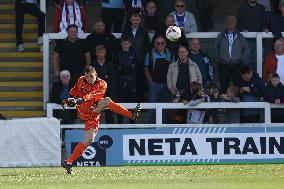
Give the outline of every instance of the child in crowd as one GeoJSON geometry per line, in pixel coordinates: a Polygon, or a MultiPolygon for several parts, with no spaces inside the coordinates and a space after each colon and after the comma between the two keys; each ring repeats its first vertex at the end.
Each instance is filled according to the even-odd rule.
{"type": "MultiPolygon", "coordinates": [[[[208,85],[208,95],[210,99],[210,102],[220,102],[219,91],[219,89],[216,83],[212,82],[211,81],[208,85]]],[[[219,122],[218,119],[218,110],[216,109],[209,109],[206,114],[206,119],[208,123],[213,124],[217,124],[219,122]]]]}
{"type": "MultiPolygon", "coordinates": [[[[117,53],[115,61],[115,65],[117,76],[117,92],[118,102],[123,103],[132,103],[136,102],[136,66],[135,55],[134,51],[131,50],[131,38],[129,37],[123,37],[121,40],[121,50],[117,53]]],[[[123,123],[123,116],[118,115],[118,122],[119,124],[123,123]]],[[[131,124],[134,120],[130,120],[131,124]]]]}
{"type": "MultiPolygon", "coordinates": [[[[268,83],[265,88],[265,94],[264,99],[266,102],[280,104],[280,103],[284,103],[284,88],[281,82],[280,83],[280,78],[278,74],[277,73],[273,73],[270,80],[268,83]]],[[[283,123],[284,121],[284,110],[282,109],[272,109],[271,112],[272,117],[272,122],[275,123],[283,123]]]]}
{"type": "MultiPolygon", "coordinates": [[[[209,96],[204,93],[202,84],[201,84],[197,82],[192,82],[190,85],[190,89],[192,96],[192,101],[191,99],[188,103],[189,106],[193,106],[203,102],[210,102],[210,100],[209,96]]],[[[204,120],[206,110],[197,110],[189,109],[187,112],[187,121],[185,121],[189,124],[202,124],[204,120]]],[[[183,102],[187,103],[186,101],[183,102]]]]}
{"type": "MultiPolygon", "coordinates": [[[[219,123],[240,123],[240,114],[239,109],[223,109],[223,110],[219,112],[219,123]]],[[[227,90],[226,94],[221,94],[221,102],[236,102],[234,103],[240,102],[240,98],[238,97],[239,89],[237,86],[230,86],[227,90]]]]}

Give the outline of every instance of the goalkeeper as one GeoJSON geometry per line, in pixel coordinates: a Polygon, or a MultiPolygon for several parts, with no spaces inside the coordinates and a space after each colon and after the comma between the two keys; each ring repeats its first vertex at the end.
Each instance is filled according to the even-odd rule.
{"type": "Polygon", "coordinates": [[[72,174],[72,162],[79,158],[84,151],[93,141],[98,131],[99,127],[100,114],[103,110],[107,108],[112,111],[116,113],[120,114],[134,120],[138,119],[138,113],[140,110],[140,104],[138,103],[136,107],[131,111],[129,111],[122,106],[114,102],[108,97],[104,97],[107,86],[105,81],[97,77],[96,69],[90,66],[85,69],[85,75],[80,77],[74,87],[71,89],[70,94],[71,97],[64,101],[63,106],[64,110],[68,107],[76,107],[78,111],[80,117],[85,123],[85,136],[84,140],[77,145],[70,156],[63,162],[63,166],[66,170],[68,174],[72,174]]]}

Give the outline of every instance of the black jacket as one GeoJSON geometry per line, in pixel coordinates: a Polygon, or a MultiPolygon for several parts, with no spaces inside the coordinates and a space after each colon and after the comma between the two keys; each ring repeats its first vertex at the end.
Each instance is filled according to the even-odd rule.
{"type": "MultiPolygon", "coordinates": [[[[266,85],[265,89],[265,93],[264,100],[267,102],[271,103],[275,103],[276,98],[277,99],[280,99],[280,103],[284,103],[284,87],[280,82],[277,87],[274,87],[270,82],[266,85]]],[[[284,109],[272,109],[272,115],[284,115],[284,109]]]]}
{"type": "MultiPolygon", "coordinates": [[[[52,89],[50,95],[50,102],[54,103],[61,104],[62,102],[60,98],[61,93],[63,86],[62,82],[61,81],[57,81],[53,83],[52,89]]],[[[69,86],[69,92],[73,86],[73,83],[70,82],[68,88],[69,86]]]]}

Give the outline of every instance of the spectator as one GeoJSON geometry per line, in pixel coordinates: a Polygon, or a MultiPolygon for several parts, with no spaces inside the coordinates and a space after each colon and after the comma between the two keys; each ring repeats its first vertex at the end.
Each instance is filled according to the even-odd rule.
{"type": "Polygon", "coordinates": [[[101,17],[102,19],[105,24],[106,28],[106,30],[105,28],[107,34],[111,33],[111,29],[113,24],[113,32],[117,33],[121,33],[124,16],[124,4],[123,0],[105,0],[102,2],[101,17]]]}
{"type": "MultiPolygon", "coordinates": [[[[229,124],[240,123],[240,113],[239,109],[224,109],[220,112],[219,113],[219,123],[225,123],[229,124]]],[[[240,98],[238,96],[239,92],[239,88],[236,86],[230,86],[227,90],[226,94],[221,94],[221,102],[232,102],[236,103],[240,102],[240,98]]]]}
{"type": "Polygon", "coordinates": [[[88,34],[87,41],[90,51],[91,57],[91,61],[93,62],[97,59],[96,54],[96,48],[98,45],[102,45],[106,48],[107,52],[106,57],[108,61],[112,61],[114,56],[114,54],[116,47],[116,38],[111,33],[107,33],[105,27],[106,29],[104,22],[101,20],[96,20],[94,23],[94,32],[89,35],[88,34]]]}
{"type": "Polygon", "coordinates": [[[0,113],[0,120],[7,120],[7,119],[4,115],[0,113]]]}
{"type": "Polygon", "coordinates": [[[186,92],[190,85],[190,83],[195,82],[202,84],[202,76],[198,67],[198,65],[189,58],[188,57],[188,50],[184,47],[180,47],[178,51],[178,60],[170,65],[168,70],[167,77],[167,84],[168,88],[173,96],[178,98],[183,96],[186,92]]]}
{"type": "Polygon", "coordinates": [[[283,59],[284,53],[284,41],[283,39],[279,39],[275,41],[274,46],[274,50],[275,52],[267,56],[265,59],[264,67],[263,72],[263,78],[267,83],[269,80],[270,76],[274,73],[278,73],[281,79],[282,84],[284,80],[284,72],[283,74],[284,67],[284,63],[283,59]]]}
{"type": "MultiPolygon", "coordinates": [[[[266,102],[273,103],[277,104],[284,103],[284,88],[281,82],[280,83],[280,78],[278,74],[277,73],[273,73],[275,74],[272,74],[271,79],[265,88],[265,94],[264,99],[266,102]]],[[[271,112],[272,117],[272,122],[275,123],[283,123],[284,121],[284,109],[272,109],[271,112]]]]}
{"type": "Polygon", "coordinates": [[[212,21],[212,17],[216,3],[217,0],[200,0],[196,1],[196,7],[198,15],[200,22],[201,31],[203,32],[207,32],[208,30],[213,28],[214,26],[213,22],[212,21]]]}
{"type": "Polygon", "coordinates": [[[127,26],[132,23],[129,23],[131,16],[131,15],[136,14],[137,14],[141,15],[144,10],[144,8],[146,5],[147,0],[123,0],[124,4],[125,4],[126,14],[126,26],[127,26]]]}
{"type": "Polygon", "coordinates": [[[176,0],[175,7],[175,11],[174,11],[169,14],[174,16],[175,24],[182,29],[185,33],[186,34],[194,32],[197,32],[197,27],[195,19],[193,14],[185,9],[185,1],[183,0],[176,0]]]}
{"type": "Polygon", "coordinates": [[[220,83],[221,93],[225,93],[230,84],[232,79],[233,85],[237,85],[240,78],[242,65],[245,64],[248,59],[249,53],[247,42],[243,35],[237,31],[236,26],[236,19],[233,15],[226,16],[226,30],[218,35],[216,40],[215,55],[216,60],[219,64],[219,71],[220,83]]]}
{"type": "MultiPolygon", "coordinates": [[[[239,85],[240,90],[241,100],[243,102],[260,102],[262,98],[264,95],[265,85],[263,80],[255,73],[253,73],[252,69],[248,66],[244,66],[241,72],[242,78],[239,85]]],[[[243,123],[259,123],[260,121],[260,113],[259,109],[244,109],[241,111],[240,122],[243,123]]]]}
{"type": "MultiPolygon", "coordinates": [[[[264,18],[265,16],[264,7],[256,2],[256,0],[247,0],[247,3],[242,4],[239,8],[237,15],[237,23],[239,30],[239,31],[248,32],[261,32],[263,31],[268,32],[269,30],[265,26],[264,18]]],[[[255,72],[257,68],[256,57],[256,39],[248,39],[247,41],[249,49],[250,61],[250,65],[253,69],[255,72]]]]}
{"type": "MultiPolygon", "coordinates": [[[[166,40],[161,36],[156,38],[154,43],[154,47],[150,52],[146,54],[144,66],[145,66],[145,75],[147,82],[148,80],[149,88],[149,102],[152,103],[165,102],[169,102],[170,100],[169,94],[170,94],[167,87],[167,74],[169,67],[169,65],[174,61],[170,59],[170,53],[166,48],[166,40]]],[[[149,114],[149,118],[148,123],[155,123],[155,111],[150,109],[149,114]]]]}
{"type": "Polygon", "coordinates": [[[87,13],[85,7],[81,5],[75,0],[63,0],[61,3],[56,5],[55,9],[55,13],[53,21],[53,32],[56,33],[60,32],[61,33],[66,33],[66,30],[68,26],[74,24],[78,27],[78,31],[79,33],[84,32],[86,32],[85,33],[89,31],[88,20],[87,13]]]}
{"type": "Polygon", "coordinates": [[[144,28],[145,28],[148,33],[155,33],[161,28],[162,24],[162,19],[161,15],[157,12],[157,7],[154,1],[149,1],[146,5],[146,9],[145,14],[142,14],[142,24],[144,28]]]}
{"type": "Polygon", "coordinates": [[[281,0],[279,3],[279,7],[280,13],[276,15],[272,16],[271,21],[272,28],[272,32],[275,38],[278,39],[283,38],[283,36],[281,32],[284,32],[284,0],[281,0]]]}
{"type": "Polygon", "coordinates": [[[209,96],[204,93],[203,89],[202,84],[196,82],[192,82],[190,85],[191,91],[193,97],[192,100],[189,101],[188,105],[191,106],[190,109],[187,110],[187,124],[202,124],[204,121],[204,119],[206,111],[204,110],[197,110],[192,107],[193,106],[203,102],[210,102],[210,100],[209,96]]]}
{"type": "Polygon", "coordinates": [[[184,32],[182,30],[181,37],[176,41],[170,41],[170,40],[166,38],[166,31],[168,27],[176,25],[175,24],[174,17],[173,15],[170,15],[166,16],[166,17],[164,26],[160,28],[160,29],[154,36],[152,42],[153,43],[155,38],[158,36],[163,36],[166,40],[167,45],[167,49],[170,51],[172,56],[174,56],[175,60],[178,57],[177,52],[180,46],[182,46],[188,48],[188,42],[184,32]]]}
{"type": "Polygon", "coordinates": [[[264,27],[270,29],[271,29],[271,17],[273,14],[273,9],[271,0],[257,0],[257,3],[261,4],[265,9],[264,18],[264,27]]]}
{"type": "Polygon", "coordinates": [[[76,25],[69,25],[67,28],[67,32],[68,36],[66,39],[58,41],[58,42],[54,50],[52,61],[53,61],[53,65],[54,73],[56,77],[60,77],[59,76],[60,71],[65,70],[69,70],[72,77],[73,81],[76,81],[79,77],[83,75],[85,67],[90,65],[91,60],[90,57],[90,53],[86,44],[84,40],[78,38],[78,30],[76,25]]]}
{"type": "Polygon", "coordinates": [[[210,60],[208,55],[204,53],[200,50],[200,43],[198,39],[196,38],[192,38],[190,41],[190,48],[189,55],[190,59],[196,63],[197,64],[202,75],[202,81],[204,88],[207,88],[208,82],[213,80],[213,67],[210,60]]]}
{"type": "MultiPolygon", "coordinates": [[[[210,82],[208,85],[208,95],[210,99],[210,102],[220,102],[220,97],[219,93],[220,94],[218,86],[214,82],[210,82]]],[[[216,109],[212,109],[212,108],[208,110],[206,114],[206,120],[208,120],[208,123],[213,124],[215,124],[219,122],[218,117],[218,110],[216,109]]]]}
{"type": "Polygon", "coordinates": [[[34,16],[37,17],[38,21],[38,38],[37,42],[38,44],[42,44],[43,42],[43,34],[45,31],[45,14],[41,11],[37,5],[37,0],[17,0],[15,1],[16,19],[16,39],[17,51],[19,52],[23,52],[24,50],[24,46],[22,37],[22,33],[24,21],[24,16],[26,13],[34,16]]]}
{"type": "MultiPolygon", "coordinates": [[[[62,104],[62,102],[70,97],[69,93],[71,88],[73,87],[73,85],[71,81],[71,76],[69,71],[67,70],[62,70],[60,73],[60,80],[59,80],[54,83],[53,84],[50,96],[50,101],[53,103],[62,104]]],[[[61,120],[61,124],[74,124],[77,116],[77,110],[75,109],[71,109],[73,110],[54,110],[54,117],[55,117],[60,120],[61,120]]]]}
{"type": "MultiPolygon", "coordinates": [[[[115,61],[116,70],[117,74],[117,94],[118,98],[117,101],[121,103],[132,103],[136,102],[136,64],[135,55],[132,49],[131,48],[131,38],[127,37],[121,39],[121,50],[117,53],[115,61]]],[[[123,123],[123,116],[118,115],[118,122],[119,124],[123,123]]],[[[133,121],[129,120],[131,124],[133,121]]]]}
{"type": "Polygon", "coordinates": [[[167,3],[165,3],[165,0],[157,0],[155,1],[157,5],[159,11],[163,17],[164,20],[168,14],[174,10],[175,4],[175,0],[167,0],[167,3]]]}
{"type": "Polygon", "coordinates": [[[280,0],[271,0],[271,2],[273,9],[274,14],[279,14],[280,13],[279,6],[280,0]]]}
{"type": "Polygon", "coordinates": [[[126,28],[122,35],[122,38],[126,37],[126,36],[131,38],[132,40],[132,49],[134,50],[135,56],[137,63],[137,71],[136,76],[137,86],[136,90],[137,100],[142,103],[145,99],[146,85],[145,77],[144,72],[144,61],[146,53],[148,50],[150,46],[150,42],[148,34],[144,28],[140,26],[141,20],[141,18],[139,14],[133,14],[130,19],[131,23],[131,26],[126,27],[126,28]]]}
{"type": "MultiPolygon", "coordinates": [[[[112,65],[106,58],[106,49],[104,46],[100,45],[99,44],[96,48],[96,55],[97,59],[94,62],[93,61],[91,67],[92,65],[95,69],[97,73],[97,76],[102,79],[106,82],[108,87],[107,88],[105,95],[106,96],[112,98],[110,99],[115,99],[115,74],[114,69],[112,65]]],[[[114,122],[114,115],[110,110],[106,110],[105,113],[105,120],[107,124],[113,124],[114,122]]]]}

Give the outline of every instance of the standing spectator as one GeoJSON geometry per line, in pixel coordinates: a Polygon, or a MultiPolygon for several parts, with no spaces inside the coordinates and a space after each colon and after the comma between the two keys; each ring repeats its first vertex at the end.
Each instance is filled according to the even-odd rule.
{"type": "Polygon", "coordinates": [[[175,11],[174,11],[169,14],[174,16],[175,24],[182,29],[185,33],[186,34],[194,32],[197,32],[197,27],[195,19],[193,14],[185,9],[185,1],[183,0],[176,0],[175,7],[175,11]]]}
{"type": "Polygon", "coordinates": [[[121,33],[122,29],[123,20],[124,16],[124,4],[123,0],[105,0],[102,2],[101,17],[106,26],[106,33],[111,33],[111,30],[113,24],[113,32],[116,33],[121,33]]]}
{"type": "Polygon", "coordinates": [[[176,60],[178,56],[177,54],[179,47],[181,47],[182,46],[187,48],[188,50],[188,42],[184,32],[182,30],[181,35],[181,37],[176,41],[170,41],[170,40],[166,38],[166,31],[168,27],[173,26],[175,25],[174,16],[172,15],[167,15],[165,19],[165,23],[163,27],[161,27],[159,31],[154,35],[152,42],[153,43],[156,37],[159,36],[163,36],[166,40],[167,45],[167,49],[170,51],[172,56],[174,56],[174,57],[176,60]]]}
{"type": "MultiPolygon", "coordinates": [[[[269,31],[267,27],[265,27],[264,17],[265,17],[264,7],[260,4],[257,3],[256,0],[247,0],[247,3],[242,4],[239,8],[237,15],[237,23],[239,30],[239,31],[248,32],[260,32],[264,31],[267,32],[269,31]]],[[[250,59],[250,65],[253,69],[255,72],[257,68],[256,57],[256,39],[248,39],[247,41],[249,49],[250,59]]]]}
{"type": "Polygon", "coordinates": [[[275,52],[267,56],[265,59],[264,67],[263,72],[263,78],[267,83],[269,80],[270,76],[274,73],[278,73],[281,79],[281,83],[282,82],[284,81],[284,72],[283,74],[284,64],[283,58],[284,54],[284,41],[283,39],[279,39],[275,41],[274,46],[274,50],[275,52]]]}
{"type": "MultiPolygon", "coordinates": [[[[242,69],[241,74],[242,78],[239,84],[241,99],[242,102],[261,102],[262,97],[264,96],[265,84],[263,80],[259,77],[257,73],[253,73],[252,69],[248,66],[244,66],[242,69]]],[[[260,119],[260,110],[258,109],[244,109],[241,111],[240,122],[243,123],[259,123],[260,119]]]]}
{"type": "Polygon", "coordinates": [[[200,50],[200,43],[198,39],[196,38],[192,38],[190,41],[190,48],[189,55],[190,59],[196,63],[197,64],[202,75],[202,81],[204,88],[207,88],[208,82],[213,80],[213,67],[210,60],[208,55],[204,53],[200,50]]]}
{"type": "Polygon", "coordinates": [[[178,51],[178,60],[170,65],[168,70],[167,77],[167,84],[168,88],[173,96],[176,97],[182,97],[186,92],[190,85],[190,83],[195,82],[202,84],[202,76],[198,67],[198,65],[189,58],[188,57],[188,50],[184,47],[180,47],[178,51]]]}
{"type": "MultiPolygon", "coordinates": [[[[108,87],[107,88],[105,95],[106,96],[112,98],[110,99],[115,99],[115,74],[114,69],[112,65],[106,58],[106,49],[104,46],[100,45],[99,44],[96,48],[96,55],[97,59],[93,62],[92,61],[92,65],[95,69],[97,73],[97,76],[102,79],[106,82],[108,87]]],[[[107,124],[113,124],[114,122],[114,115],[110,110],[106,110],[105,113],[105,119],[107,124]]]]}
{"type": "Polygon", "coordinates": [[[162,19],[161,15],[157,12],[157,7],[154,1],[149,1],[146,5],[146,10],[144,14],[142,14],[142,24],[144,28],[145,28],[148,33],[152,33],[155,34],[162,26],[162,19]]]}
{"type": "Polygon", "coordinates": [[[34,16],[37,17],[38,21],[38,39],[37,43],[40,44],[44,43],[43,42],[43,34],[45,31],[45,14],[41,11],[37,5],[37,0],[15,0],[16,20],[16,39],[17,51],[19,52],[23,52],[24,50],[24,46],[22,37],[22,33],[24,21],[24,16],[26,13],[34,16]]]}
{"type": "Polygon", "coordinates": [[[131,23],[129,23],[131,15],[136,14],[137,14],[141,15],[144,10],[144,8],[146,5],[147,0],[123,0],[125,5],[126,13],[126,26],[127,26],[131,23]]]}
{"type": "Polygon", "coordinates": [[[281,0],[279,3],[279,7],[280,13],[273,16],[271,20],[272,30],[272,32],[275,38],[278,39],[283,38],[283,36],[281,32],[284,32],[284,0],[281,0]]]}
{"type": "Polygon", "coordinates": [[[174,10],[175,4],[175,0],[167,0],[167,3],[165,3],[165,0],[157,0],[155,1],[158,7],[159,12],[160,12],[163,17],[164,20],[168,14],[174,10]]]}
{"type": "MultiPolygon", "coordinates": [[[[71,88],[73,87],[73,83],[71,81],[71,76],[69,71],[67,70],[62,70],[60,73],[60,80],[57,81],[53,84],[50,96],[50,102],[60,104],[62,104],[64,100],[68,99],[70,97],[69,93],[71,88]]],[[[60,120],[61,120],[61,124],[74,124],[76,119],[77,114],[77,110],[76,109],[73,109],[69,110],[54,110],[54,117],[55,117],[60,120]]]]}
{"type": "Polygon", "coordinates": [[[91,60],[89,51],[85,41],[81,39],[78,38],[78,30],[76,25],[69,25],[67,28],[67,32],[68,36],[66,39],[58,41],[58,42],[54,50],[52,61],[53,61],[53,67],[55,76],[59,77],[59,74],[61,70],[69,70],[72,77],[73,81],[75,81],[84,73],[84,69],[85,67],[90,65],[91,60]]]}
{"type": "Polygon", "coordinates": [[[85,32],[85,33],[89,31],[88,19],[85,7],[76,2],[76,0],[63,0],[61,3],[56,5],[55,14],[53,20],[53,32],[56,33],[60,32],[61,33],[66,33],[66,30],[69,25],[75,24],[78,28],[78,32],[85,32]]]}
{"type": "MultiPolygon", "coordinates": [[[[240,123],[240,113],[239,109],[225,109],[220,112],[219,113],[219,123],[228,123],[226,124],[240,123]]],[[[236,103],[240,102],[240,98],[238,97],[239,91],[238,87],[236,86],[230,86],[227,90],[226,94],[221,94],[221,102],[232,102],[236,103]]]]}
{"type": "Polygon", "coordinates": [[[132,43],[132,49],[134,50],[135,56],[137,63],[137,68],[136,79],[137,83],[136,92],[138,102],[143,102],[145,97],[146,87],[147,87],[145,79],[144,70],[144,62],[146,53],[148,50],[150,46],[150,42],[148,34],[144,28],[140,26],[141,20],[141,18],[139,14],[133,14],[130,19],[131,23],[131,25],[127,27],[126,28],[122,35],[122,38],[126,37],[126,36],[131,38],[132,40],[131,45],[132,43]]]}
{"type": "Polygon", "coordinates": [[[216,60],[219,64],[219,71],[220,83],[221,93],[225,93],[229,86],[232,79],[233,85],[237,85],[240,78],[242,65],[248,61],[249,52],[246,40],[242,34],[237,31],[236,26],[236,20],[235,16],[230,15],[226,17],[226,30],[218,35],[216,40],[215,55],[216,60]]]}
{"type": "MultiPolygon", "coordinates": [[[[171,58],[170,53],[166,48],[166,40],[161,36],[155,39],[154,45],[154,49],[152,50],[146,55],[145,60],[145,75],[149,85],[149,103],[167,102],[170,100],[169,96],[169,92],[167,86],[167,74],[170,63],[174,60],[169,59],[171,58]]],[[[149,114],[149,118],[148,123],[155,123],[155,111],[150,109],[149,114]]]]}
{"type": "MultiPolygon", "coordinates": [[[[273,73],[275,74],[272,74],[271,79],[265,88],[265,94],[264,99],[266,102],[273,103],[277,104],[284,103],[284,88],[281,82],[280,83],[280,78],[278,74],[277,73],[273,73]]],[[[284,121],[284,109],[272,109],[271,114],[272,122],[275,123],[283,123],[284,121]]]]}
{"type": "Polygon", "coordinates": [[[207,32],[208,30],[213,28],[214,26],[213,22],[212,21],[212,16],[216,5],[216,1],[218,0],[199,0],[197,1],[196,2],[196,7],[198,15],[200,22],[201,31],[203,32],[207,32]]]}
{"type": "MultiPolygon", "coordinates": [[[[127,37],[125,37],[121,39],[121,50],[117,53],[115,61],[116,70],[117,74],[117,101],[121,103],[132,103],[136,102],[136,67],[135,54],[131,48],[131,38],[127,37]]],[[[123,117],[119,115],[118,116],[118,122],[119,124],[123,123],[123,117]]],[[[130,120],[128,120],[132,123],[134,121],[130,120]]]]}
{"type": "Polygon", "coordinates": [[[91,56],[91,60],[92,62],[96,60],[97,59],[96,54],[96,47],[99,45],[103,45],[106,49],[107,52],[106,57],[108,61],[112,61],[116,47],[116,38],[111,33],[107,33],[106,30],[106,28],[104,22],[101,20],[96,20],[94,23],[94,32],[89,35],[88,34],[87,41],[90,51],[91,56]]]}
{"type": "Polygon", "coordinates": [[[257,3],[261,4],[265,9],[264,20],[264,27],[270,29],[271,29],[271,18],[273,14],[273,8],[271,0],[257,0],[257,3]]]}

